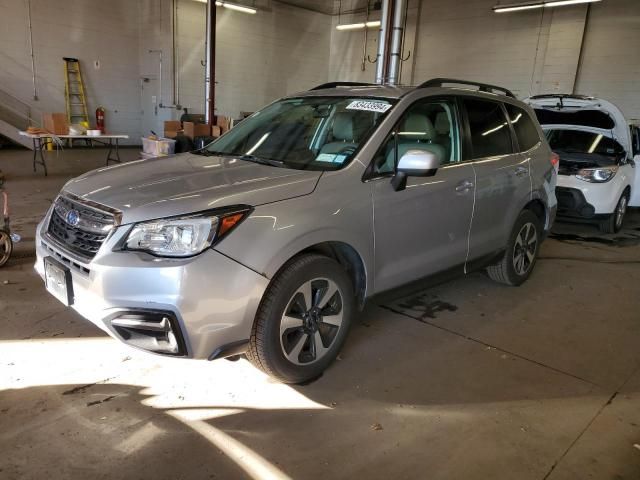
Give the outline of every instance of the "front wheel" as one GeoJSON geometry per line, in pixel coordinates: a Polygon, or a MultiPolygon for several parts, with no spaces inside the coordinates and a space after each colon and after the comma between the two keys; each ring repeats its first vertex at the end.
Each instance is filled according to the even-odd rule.
{"type": "Polygon", "coordinates": [[[10,257],[12,253],[13,247],[13,243],[10,234],[4,230],[0,230],[0,267],[6,264],[10,257]]]}
{"type": "Polygon", "coordinates": [[[614,213],[612,214],[606,219],[600,222],[599,227],[600,231],[604,233],[616,233],[620,231],[623,225],[628,203],[628,193],[624,191],[617,204],[614,213]]]}
{"type": "Polygon", "coordinates": [[[301,383],[317,377],[331,364],[338,354],[346,337],[354,311],[355,301],[350,279],[343,268],[332,259],[317,254],[308,254],[294,259],[280,271],[267,289],[257,313],[252,332],[247,357],[255,366],[284,383],[301,383]]]}
{"type": "Polygon", "coordinates": [[[541,236],[541,223],[538,217],[530,210],[525,210],[521,212],[516,221],[504,255],[500,262],[487,268],[487,273],[492,280],[511,286],[517,286],[523,283],[530,275],[536,262],[541,236]]]}

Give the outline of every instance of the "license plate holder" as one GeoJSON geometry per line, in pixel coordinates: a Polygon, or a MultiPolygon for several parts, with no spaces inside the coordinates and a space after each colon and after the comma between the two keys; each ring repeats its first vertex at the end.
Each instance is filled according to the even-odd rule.
{"type": "Polygon", "coordinates": [[[44,258],[45,285],[47,290],[60,301],[67,306],[73,305],[74,298],[73,291],[73,286],[71,272],[68,268],[53,258],[49,256],[44,258]]]}

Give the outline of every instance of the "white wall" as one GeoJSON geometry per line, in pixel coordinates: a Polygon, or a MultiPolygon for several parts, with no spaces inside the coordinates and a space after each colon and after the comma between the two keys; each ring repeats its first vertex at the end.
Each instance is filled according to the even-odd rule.
{"type": "MultiPolygon", "coordinates": [[[[29,103],[42,112],[65,111],[64,98],[63,55],[81,59],[91,122],[96,106],[103,105],[107,110],[107,127],[110,131],[130,134],[132,143],[139,143],[140,134],[149,130],[162,131],[162,120],[178,117],[183,112],[159,107],[156,114],[149,119],[150,107],[142,114],[141,78],[150,78],[157,91],[157,102],[173,105],[172,32],[172,0],[113,0],[108,2],[97,0],[31,0],[39,102],[32,101],[31,66],[27,41],[28,37],[26,0],[0,0],[0,89],[29,103]],[[159,55],[148,50],[163,50],[162,92],[159,91],[159,55]],[[100,70],[92,67],[95,60],[100,61],[100,70]]],[[[253,111],[286,94],[305,89],[327,80],[331,29],[330,16],[262,0],[260,11],[254,16],[218,7],[217,84],[216,104],[218,113],[236,117],[240,111],[253,111]]],[[[204,113],[204,69],[199,62],[204,59],[205,21],[205,5],[192,0],[178,0],[177,45],[177,66],[180,73],[179,102],[197,113],[204,113]]]]}
{"type": "MultiPolygon", "coordinates": [[[[331,28],[331,38],[329,72],[329,79],[334,80],[342,80],[366,82],[374,83],[376,68],[376,59],[378,47],[378,28],[369,28],[366,33],[362,30],[337,30],[336,26],[340,24],[361,23],[367,20],[365,13],[358,14],[345,14],[338,16],[334,16],[331,28]],[[366,48],[363,49],[366,40],[366,48]]],[[[401,83],[411,83],[415,53],[415,43],[421,0],[408,0],[408,4],[405,39],[405,43],[403,47],[403,58],[407,58],[407,62],[402,62],[402,69],[400,73],[401,83]]],[[[380,20],[381,11],[372,11],[369,16],[368,21],[380,20]]],[[[345,2],[342,7],[347,11],[351,8],[363,5],[356,2],[349,3],[345,2]]]]}
{"type": "MultiPolygon", "coordinates": [[[[491,8],[497,0],[410,0],[405,53],[411,52],[411,58],[403,64],[403,83],[415,83],[438,76],[467,78],[504,85],[522,97],[548,91],[570,92],[575,84],[577,93],[599,95],[618,104],[629,118],[640,118],[640,0],[606,0],[592,5],[584,42],[582,66],[578,67],[587,6],[583,5],[496,15],[491,8]]],[[[141,133],[149,131],[149,107],[143,115],[141,77],[158,83],[158,56],[149,49],[163,49],[164,56],[162,100],[166,105],[174,103],[171,52],[172,0],[31,0],[39,102],[33,102],[25,0],[0,0],[0,89],[28,101],[42,111],[64,111],[63,55],[81,58],[91,113],[100,103],[107,108],[107,128],[130,134],[134,144],[141,133]],[[93,69],[93,60],[100,60],[100,70],[93,69]]],[[[271,0],[258,0],[259,12],[254,16],[218,7],[217,67],[216,104],[218,113],[236,117],[240,111],[252,111],[281,96],[330,80],[374,81],[375,65],[367,62],[362,72],[363,32],[336,31],[338,18],[286,6],[271,0]]],[[[177,65],[180,75],[179,102],[197,112],[204,111],[204,70],[200,63],[204,56],[205,5],[193,0],[178,0],[177,65]]],[[[162,108],[151,120],[152,128],[161,130],[162,119],[177,118],[181,112],[162,108]]],[[[377,30],[369,30],[366,52],[373,60],[377,51],[377,30]]],[[[343,15],[339,20],[345,23],[358,18],[343,15]]]]}
{"type": "MultiPolygon", "coordinates": [[[[422,0],[418,6],[410,3],[410,7],[416,8],[417,29],[413,35],[409,20],[407,46],[415,39],[415,47],[410,60],[404,64],[403,84],[416,84],[433,77],[448,77],[476,80],[505,86],[521,97],[544,92],[572,92],[575,83],[576,93],[601,96],[618,104],[629,118],[640,119],[640,0],[606,0],[592,5],[584,43],[582,68],[578,70],[587,6],[581,5],[497,14],[491,10],[498,0],[422,0]]],[[[334,29],[331,38],[330,80],[374,81],[375,65],[368,64],[365,73],[360,70],[363,40],[362,32],[339,32],[334,29]]],[[[373,57],[376,52],[377,38],[370,39],[366,51],[373,57]]],[[[342,23],[348,23],[352,20],[347,16],[342,23]]]]}
{"type": "Polygon", "coordinates": [[[27,5],[25,0],[0,0],[0,89],[30,103],[41,112],[65,112],[64,81],[62,56],[80,58],[86,90],[90,120],[95,121],[95,107],[103,104],[107,110],[107,128],[112,131],[125,132],[135,137],[139,134],[140,116],[138,70],[139,5],[138,1],[118,0],[103,2],[95,0],[69,0],[62,2],[54,2],[46,0],[31,0],[34,51],[36,58],[37,82],[39,101],[32,101],[31,61],[28,48],[27,5]],[[100,62],[100,69],[95,69],[92,63],[96,60],[100,62]]]}
{"type": "MultiPolygon", "coordinates": [[[[253,111],[286,94],[306,89],[327,80],[332,20],[330,16],[271,2],[266,4],[254,15],[237,12],[224,8],[217,8],[216,81],[216,113],[236,117],[242,111],[253,111]]],[[[204,113],[204,69],[199,62],[205,58],[205,46],[203,41],[206,27],[204,4],[190,0],[180,0],[178,4],[178,65],[180,73],[180,103],[191,108],[194,113],[204,113]]]]}
{"type": "Polygon", "coordinates": [[[506,86],[521,98],[542,91],[571,91],[573,84],[586,6],[582,5],[553,9],[545,9],[496,14],[492,10],[494,0],[470,0],[459,2],[456,9],[451,9],[451,2],[444,0],[431,0],[422,4],[415,61],[414,83],[436,77],[464,78],[506,86]]]}
{"type": "Polygon", "coordinates": [[[585,37],[584,57],[577,85],[578,92],[591,94],[608,99],[620,107],[627,118],[640,122],[640,0],[612,0],[592,5],[591,15],[585,37]]]}

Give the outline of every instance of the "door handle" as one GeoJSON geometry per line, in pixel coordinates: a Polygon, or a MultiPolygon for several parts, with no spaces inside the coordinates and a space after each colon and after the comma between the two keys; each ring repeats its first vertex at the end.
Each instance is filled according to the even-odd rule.
{"type": "Polygon", "coordinates": [[[455,187],[455,191],[459,193],[465,193],[472,189],[474,187],[474,183],[468,180],[465,180],[461,182],[455,187]]]}
{"type": "Polygon", "coordinates": [[[515,175],[520,177],[523,176],[527,175],[529,171],[527,167],[519,166],[520,167],[516,167],[514,171],[515,175]]]}

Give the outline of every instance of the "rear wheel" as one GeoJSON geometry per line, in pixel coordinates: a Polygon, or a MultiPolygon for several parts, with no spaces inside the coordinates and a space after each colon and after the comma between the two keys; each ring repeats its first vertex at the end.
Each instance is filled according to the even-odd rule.
{"type": "Polygon", "coordinates": [[[616,206],[614,213],[610,215],[607,219],[600,222],[599,227],[600,231],[604,233],[616,233],[620,231],[623,225],[629,198],[629,194],[625,191],[620,198],[616,206]]]}
{"type": "Polygon", "coordinates": [[[530,276],[536,261],[540,242],[542,227],[539,219],[531,210],[525,210],[520,213],[515,224],[504,255],[500,262],[487,268],[487,273],[492,280],[505,284],[513,286],[517,286],[523,283],[530,276]]]}
{"type": "Polygon", "coordinates": [[[13,247],[13,244],[9,233],[3,230],[0,230],[0,267],[2,267],[9,259],[11,255],[13,247]]]}
{"type": "Polygon", "coordinates": [[[247,356],[252,363],[266,373],[285,383],[301,383],[317,377],[328,367],[338,354],[348,332],[355,304],[351,281],[342,267],[336,262],[324,256],[312,254],[298,257],[285,266],[272,282],[264,296],[256,316],[247,356]]]}

